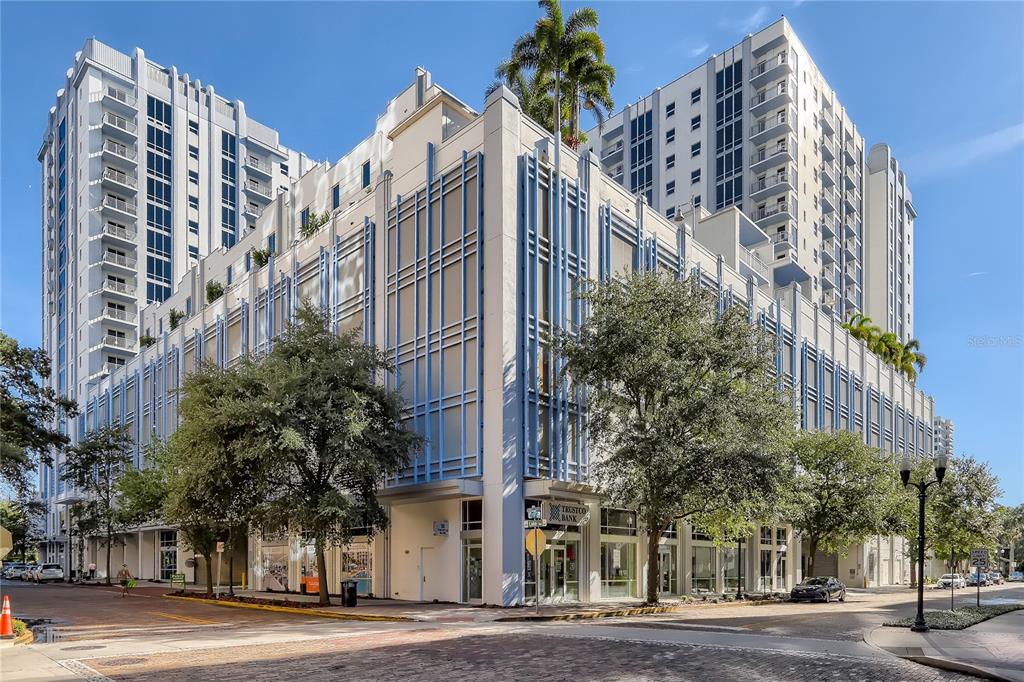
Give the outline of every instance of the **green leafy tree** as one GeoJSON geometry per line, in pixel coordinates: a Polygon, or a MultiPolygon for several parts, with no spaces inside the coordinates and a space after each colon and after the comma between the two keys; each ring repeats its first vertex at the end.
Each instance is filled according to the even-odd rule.
{"type": "Polygon", "coordinates": [[[267,264],[272,253],[268,247],[263,249],[252,249],[251,253],[252,261],[256,268],[261,268],[267,264]]]}
{"type": "Polygon", "coordinates": [[[206,283],[206,295],[207,303],[212,303],[222,297],[224,293],[224,288],[223,284],[216,280],[212,280],[206,283]]]}
{"type": "MultiPolygon", "coordinates": [[[[326,577],[326,548],[350,542],[353,527],[383,528],[388,520],[375,494],[386,478],[400,472],[420,443],[420,437],[408,429],[400,395],[381,384],[384,374],[395,370],[385,353],[361,343],[353,331],[340,336],[333,334],[325,315],[305,305],[298,311],[298,318],[275,343],[272,351],[260,364],[262,391],[251,395],[250,409],[242,410],[248,423],[255,421],[240,449],[258,451],[266,465],[269,506],[268,523],[299,528],[314,540],[319,577],[326,577]]],[[[329,604],[327,580],[319,580],[320,604],[329,604]]]]}
{"type": "Polygon", "coordinates": [[[29,552],[39,536],[39,521],[45,510],[45,506],[41,501],[28,497],[0,501],[0,525],[11,533],[11,551],[7,558],[17,557],[24,559],[28,556],[29,552]]]}
{"type": "Polygon", "coordinates": [[[307,239],[315,234],[325,225],[330,221],[330,214],[327,210],[320,214],[314,212],[308,215],[300,226],[300,233],[303,239],[307,239]]]}
{"type": "Polygon", "coordinates": [[[627,277],[593,285],[579,296],[592,313],[576,334],[566,331],[554,336],[553,348],[565,361],[564,374],[573,385],[587,387],[590,436],[595,448],[594,479],[598,489],[616,504],[635,509],[649,539],[647,602],[658,602],[658,543],[672,520],[687,516],[720,530],[723,540],[749,521],[748,509],[772,507],[790,473],[783,454],[796,418],[789,397],[777,387],[774,371],[775,343],[767,333],[748,322],[746,309],[731,307],[719,314],[716,295],[690,281],[679,281],[661,273],[633,273],[627,277]]]}
{"type": "Polygon", "coordinates": [[[864,444],[859,435],[845,431],[802,433],[793,440],[792,449],[797,468],[787,502],[788,515],[806,543],[808,556],[807,575],[815,576],[815,555],[818,550],[830,554],[843,552],[851,543],[862,542],[868,535],[885,530],[897,491],[894,481],[895,466],[876,449],[864,444]]]}
{"type": "Polygon", "coordinates": [[[106,551],[106,583],[111,585],[111,549],[117,535],[126,527],[118,513],[118,496],[117,480],[132,464],[132,439],[126,428],[119,426],[104,426],[88,433],[74,446],[68,450],[65,462],[64,479],[84,493],[85,501],[81,508],[81,516],[89,518],[89,524],[95,524],[104,539],[106,551]]]}
{"type": "Polygon", "coordinates": [[[43,383],[50,375],[50,361],[44,350],[22,347],[12,338],[0,331],[0,481],[8,485],[17,495],[23,495],[30,487],[29,477],[39,463],[52,464],[52,451],[66,448],[69,439],[56,428],[56,420],[73,417],[77,412],[76,403],[59,395],[43,383]]]}
{"type": "Polygon", "coordinates": [[[959,455],[950,460],[942,485],[933,488],[928,515],[932,516],[935,539],[933,546],[936,555],[941,558],[950,556],[951,550],[957,561],[968,558],[971,549],[989,549],[991,557],[995,555],[999,536],[1003,529],[1001,516],[996,501],[1002,493],[998,480],[986,463],[980,462],[971,456],[959,455]]]}
{"type": "MultiPolygon", "coordinates": [[[[202,491],[203,495],[178,494],[175,502],[179,512],[185,511],[184,505],[190,505],[187,515],[204,516],[216,525],[230,548],[245,541],[245,530],[259,523],[267,495],[265,463],[260,457],[260,449],[252,447],[248,437],[252,430],[259,428],[260,412],[252,410],[252,398],[263,393],[259,366],[246,358],[229,369],[207,364],[187,377],[180,391],[178,410],[180,425],[170,439],[170,453],[182,460],[174,464],[182,483],[202,491]]],[[[233,574],[233,551],[229,556],[229,575],[233,574]]],[[[229,582],[229,591],[233,592],[233,585],[229,582]]]]}
{"type": "Polygon", "coordinates": [[[533,31],[520,36],[513,45],[510,57],[497,67],[496,76],[514,91],[528,83],[535,88],[528,100],[540,100],[544,97],[538,89],[550,94],[551,107],[545,106],[536,113],[548,113],[549,117],[538,119],[550,132],[559,131],[568,145],[576,148],[581,138],[580,127],[580,108],[589,109],[599,121],[615,107],[610,91],[615,79],[615,69],[605,62],[605,46],[597,31],[598,13],[591,7],[578,8],[565,17],[559,0],[541,0],[537,3],[545,12],[537,21],[533,31]],[[563,121],[568,118],[568,126],[563,129],[563,121]]]}

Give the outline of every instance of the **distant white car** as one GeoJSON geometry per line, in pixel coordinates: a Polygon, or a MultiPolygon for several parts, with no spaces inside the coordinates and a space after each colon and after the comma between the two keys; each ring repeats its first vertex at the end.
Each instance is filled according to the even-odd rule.
{"type": "Polygon", "coordinates": [[[942,589],[948,589],[951,587],[955,589],[965,588],[967,584],[966,578],[958,574],[944,574],[937,580],[936,587],[942,589]]]}
{"type": "Polygon", "coordinates": [[[64,571],[60,564],[44,564],[36,566],[30,574],[26,574],[26,578],[38,583],[53,582],[53,581],[60,582],[64,580],[64,571]]]}

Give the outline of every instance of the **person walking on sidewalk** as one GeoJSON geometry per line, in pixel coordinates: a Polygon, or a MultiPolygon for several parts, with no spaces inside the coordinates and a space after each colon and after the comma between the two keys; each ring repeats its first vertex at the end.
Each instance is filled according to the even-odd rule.
{"type": "Polygon", "coordinates": [[[129,596],[131,587],[134,580],[126,564],[123,564],[117,575],[118,580],[122,588],[121,595],[122,597],[129,596]]]}

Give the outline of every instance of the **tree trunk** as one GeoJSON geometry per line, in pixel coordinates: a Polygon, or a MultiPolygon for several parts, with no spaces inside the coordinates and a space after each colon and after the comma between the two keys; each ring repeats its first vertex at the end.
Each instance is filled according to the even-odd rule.
{"type": "Polygon", "coordinates": [[[662,533],[663,525],[659,520],[656,525],[648,523],[648,549],[646,603],[651,604],[657,604],[659,600],[660,564],[659,546],[662,533]]]}
{"type": "Polygon", "coordinates": [[[106,583],[108,586],[112,584],[111,579],[111,555],[112,535],[112,531],[109,524],[107,525],[106,544],[106,583]]]}
{"type": "Polygon", "coordinates": [[[213,552],[208,552],[202,555],[205,560],[206,588],[206,594],[209,598],[213,596],[213,580],[212,557],[213,552]]]}
{"type": "Polygon", "coordinates": [[[327,575],[326,566],[326,560],[323,541],[318,538],[315,545],[315,549],[317,565],[319,593],[319,606],[330,606],[328,587],[326,576],[327,575]]]}
{"type": "Polygon", "coordinates": [[[808,550],[807,571],[808,575],[805,577],[816,577],[815,570],[815,557],[817,550],[818,543],[816,539],[811,538],[808,542],[808,550]]]}

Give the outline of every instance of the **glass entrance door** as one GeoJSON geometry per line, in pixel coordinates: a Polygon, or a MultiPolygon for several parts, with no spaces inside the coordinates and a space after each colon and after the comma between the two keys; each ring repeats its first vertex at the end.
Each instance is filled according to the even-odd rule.
{"type": "Polygon", "coordinates": [[[666,595],[677,594],[676,584],[676,547],[673,545],[664,545],[659,547],[659,569],[660,573],[659,586],[659,592],[666,595]]]}
{"type": "Polygon", "coordinates": [[[542,565],[542,574],[546,564],[547,574],[545,582],[545,596],[552,602],[564,600],[566,590],[566,570],[565,547],[552,547],[545,551],[545,561],[542,565]]]}

